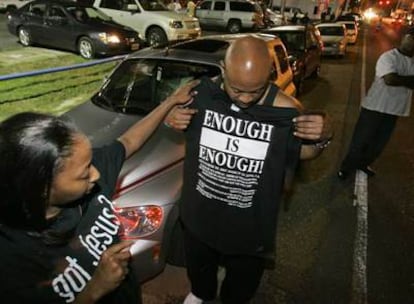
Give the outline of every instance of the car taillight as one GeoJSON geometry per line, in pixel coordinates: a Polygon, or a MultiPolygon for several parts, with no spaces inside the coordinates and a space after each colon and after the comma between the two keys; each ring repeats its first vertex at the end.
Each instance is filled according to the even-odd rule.
{"type": "Polygon", "coordinates": [[[147,206],[132,207],[122,208],[115,208],[116,215],[119,220],[121,224],[120,231],[120,237],[128,239],[135,238],[139,238],[153,233],[158,230],[161,225],[163,218],[163,211],[161,207],[153,205],[147,206]]]}

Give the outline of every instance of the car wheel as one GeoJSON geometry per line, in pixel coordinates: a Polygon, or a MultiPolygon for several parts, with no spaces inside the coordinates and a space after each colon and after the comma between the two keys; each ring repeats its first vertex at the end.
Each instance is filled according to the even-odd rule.
{"type": "Polygon", "coordinates": [[[318,78],[320,75],[321,66],[319,64],[317,67],[312,73],[311,77],[314,78],[318,78]]]}
{"type": "Polygon", "coordinates": [[[23,46],[27,46],[25,47],[32,45],[32,41],[30,33],[26,28],[22,27],[20,29],[19,27],[18,34],[19,41],[23,46]]]}
{"type": "Polygon", "coordinates": [[[90,59],[93,58],[94,54],[94,46],[92,40],[87,37],[81,37],[78,42],[78,51],[81,56],[86,59],[90,59]]]}
{"type": "Polygon", "coordinates": [[[146,38],[148,44],[153,47],[160,45],[164,45],[168,43],[168,39],[165,33],[161,28],[157,27],[152,27],[154,28],[150,28],[147,33],[146,38]]]}
{"type": "Polygon", "coordinates": [[[228,23],[227,28],[228,32],[233,33],[239,33],[241,30],[241,22],[238,20],[230,20],[228,23]]]}

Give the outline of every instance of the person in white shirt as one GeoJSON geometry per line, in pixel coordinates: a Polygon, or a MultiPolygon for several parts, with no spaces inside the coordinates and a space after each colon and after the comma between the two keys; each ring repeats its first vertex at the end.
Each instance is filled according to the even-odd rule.
{"type": "Polygon", "coordinates": [[[355,127],[353,137],[347,154],[341,165],[341,167],[337,174],[340,179],[345,179],[352,173],[358,169],[363,171],[369,176],[374,176],[375,172],[370,166],[379,156],[388,142],[395,127],[396,123],[398,117],[407,117],[410,113],[412,98],[412,91],[414,87],[414,28],[410,28],[403,36],[399,47],[391,49],[380,56],[376,64],[376,68],[375,79],[362,103],[359,118],[355,127]]]}

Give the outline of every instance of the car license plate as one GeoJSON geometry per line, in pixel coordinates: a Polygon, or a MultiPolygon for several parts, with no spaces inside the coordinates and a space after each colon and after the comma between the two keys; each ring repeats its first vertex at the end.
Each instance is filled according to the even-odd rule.
{"type": "Polygon", "coordinates": [[[131,50],[138,50],[139,48],[139,44],[138,43],[134,43],[132,44],[131,45],[131,50]]]}

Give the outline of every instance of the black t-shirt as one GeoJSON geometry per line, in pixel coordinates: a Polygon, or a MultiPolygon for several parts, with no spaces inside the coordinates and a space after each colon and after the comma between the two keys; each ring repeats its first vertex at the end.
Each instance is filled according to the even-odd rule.
{"type": "Polygon", "coordinates": [[[265,105],[256,105],[246,109],[240,109],[233,104],[226,93],[218,85],[207,78],[203,78],[197,89],[198,93],[190,106],[198,109],[186,132],[186,154],[184,166],[184,181],[180,211],[181,220],[186,228],[194,235],[212,247],[226,254],[245,254],[260,255],[273,248],[278,207],[281,197],[286,170],[295,166],[300,153],[300,141],[293,136],[293,127],[292,118],[298,115],[296,108],[283,108],[271,106],[278,89],[272,85],[270,92],[266,97],[265,105]]]}
{"type": "MultiPolygon", "coordinates": [[[[93,163],[101,174],[99,181],[91,193],[76,204],[63,210],[51,225],[50,229],[55,232],[61,232],[75,230],[74,236],[65,245],[46,245],[37,234],[8,228],[0,225],[0,272],[3,279],[0,285],[0,298],[3,303],[28,303],[33,304],[68,303],[73,302],[76,296],[85,286],[92,276],[98,264],[102,252],[112,245],[120,241],[118,236],[119,222],[113,212],[113,204],[110,199],[114,193],[117,179],[125,157],[125,151],[123,145],[116,140],[113,144],[93,150],[93,163]]],[[[139,303],[139,284],[131,271],[128,276],[117,289],[103,298],[99,303],[111,303],[115,304],[128,303],[139,303]]]]}

